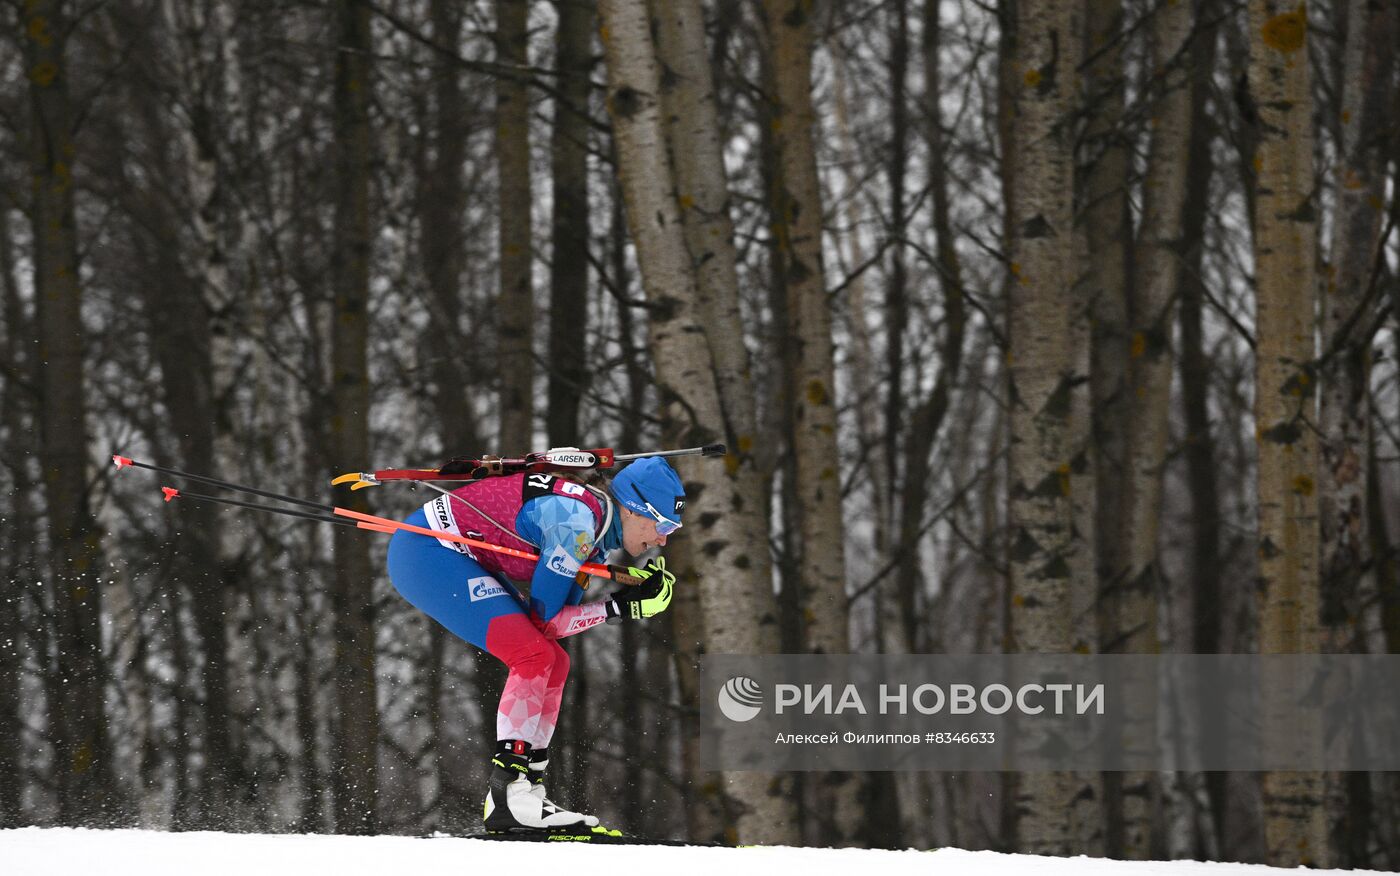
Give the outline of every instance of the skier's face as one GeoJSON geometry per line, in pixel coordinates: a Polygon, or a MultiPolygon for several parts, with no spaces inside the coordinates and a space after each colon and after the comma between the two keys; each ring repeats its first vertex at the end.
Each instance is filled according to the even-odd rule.
{"type": "Polygon", "coordinates": [[[667,537],[656,533],[656,521],[648,515],[639,515],[624,507],[621,509],[623,530],[623,549],[629,554],[636,557],[653,547],[660,547],[666,545],[667,537]]]}

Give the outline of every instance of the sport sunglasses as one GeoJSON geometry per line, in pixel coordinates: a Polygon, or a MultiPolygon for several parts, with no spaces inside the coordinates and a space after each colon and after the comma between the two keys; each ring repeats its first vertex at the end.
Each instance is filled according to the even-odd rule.
{"type": "Polygon", "coordinates": [[[650,515],[655,519],[657,536],[667,537],[683,526],[679,521],[672,520],[659,512],[646,498],[634,484],[632,487],[638,498],[643,504],[650,515]]]}

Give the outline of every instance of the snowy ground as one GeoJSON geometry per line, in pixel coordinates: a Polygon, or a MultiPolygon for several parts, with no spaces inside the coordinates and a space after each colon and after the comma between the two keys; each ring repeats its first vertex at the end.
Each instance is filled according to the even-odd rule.
{"type": "MultiPolygon", "coordinates": [[[[253,835],[25,828],[0,832],[0,876],[276,876],[283,873],[298,876],[369,876],[449,874],[465,876],[522,876],[533,873],[566,876],[582,873],[604,873],[614,876],[725,876],[797,872],[805,876],[841,876],[917,874],[997,876],[1152,876],[1263,876],[1285,872],[1260,866],[1187,862],[1118,862],[1086,858],[1060,859],[947,849],[930,852],[843,850],[774,847],[745,849],[553,845],[438,838],[253,835]]],[[[1308,871],[1311,876],[1344,871],[1308,871]]],[[[1352,875],[1376,871],[1345,871],[1352,875]]]]}

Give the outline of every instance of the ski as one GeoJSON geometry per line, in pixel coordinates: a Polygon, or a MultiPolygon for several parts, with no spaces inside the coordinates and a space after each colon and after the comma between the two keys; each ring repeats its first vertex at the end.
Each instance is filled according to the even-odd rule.
{"type": "Polygon", "coordinates": [[[495,841],[559,843],[573,843],[599,845],[635,845],[733,848],[722,843],[694,841],[626,835],[616,831],[609,831],[602,828],[596,828],[591,830],[552,832],[526,830],[510,832],[493,832],[481,831],[460,835],[447,835],[453,838],[495,841]]]}

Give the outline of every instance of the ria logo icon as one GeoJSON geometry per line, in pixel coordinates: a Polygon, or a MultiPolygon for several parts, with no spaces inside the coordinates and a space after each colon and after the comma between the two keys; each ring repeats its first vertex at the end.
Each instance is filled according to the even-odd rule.
{"type": "Polygon", "coordinates": [[[718,695],[718,704],[722,713],[731,720],[740,723],[750,721],[759,714],[763,702],[762,689],[753,679],[743,676],[737,676],[725,682],[718,695]]]}

